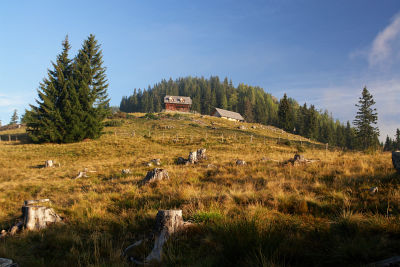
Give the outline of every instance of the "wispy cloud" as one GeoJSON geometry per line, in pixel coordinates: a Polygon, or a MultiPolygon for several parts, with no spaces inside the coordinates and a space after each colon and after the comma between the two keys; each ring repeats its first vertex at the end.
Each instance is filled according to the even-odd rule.
{"type": "Polygon", "coordinates": [[[374,66],[379,65],[384,63],[386,64],[391,61],[394,57],[398,57],[398,51],[395,51],[394,47],[400,40],[400,12],[394,16],[391,23],[376,36],[372,44],[372,46],[368,56],[369,65],[374,66]]]}

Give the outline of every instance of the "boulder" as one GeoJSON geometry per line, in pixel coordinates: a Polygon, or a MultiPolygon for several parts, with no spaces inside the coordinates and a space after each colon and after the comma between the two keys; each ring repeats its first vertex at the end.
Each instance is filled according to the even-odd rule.
{"type": "Polygon", "coordinates": [[[169,179],[169,176],[167,170],[162,169],[158,168],[155,168],[147,173],[146,177],[142,180],[142,183],[151,183],[162,180],[167,179],[169,179]]]}
{"type": "Polygon", "coordinates": [[[392,152],[392,161],[394,168],[398,171],[396,172],[400,173],[400,151],[396,151],[392,152]]]}
{"type": "Polygon", "coordinates": [[[185,159],[182,157],[178,157],[176,162],[178,163],[176,164],[188,164],[189,163],[187,159],[185,159]]]}

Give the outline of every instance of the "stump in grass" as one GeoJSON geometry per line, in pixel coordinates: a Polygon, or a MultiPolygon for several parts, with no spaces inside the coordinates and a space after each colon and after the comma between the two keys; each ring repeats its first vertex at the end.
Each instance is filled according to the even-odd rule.
{"type": "Polygon", "coordinates": [[[53,164],[54,166],[53,160],[46,160],[45,163],[45,168],[52,167],[53,167],[53,164]]]}
{"type": "Polygon", "coordinates": [[[165,179],[169,179],[169,176],[167,170],[162,169],[158,168],[156,168],[151,171],[148,172],[146,176],[142,181],[142,183],[151,183],[165,179]]]}
{"type": "Polygon", "coordinates": [[[398,171],[396,172],[400,173],[400,151],[393,151],[392,154],[392,161],[394,168],[398,171]]]}
{"type": "Polygon", "coordinates": [[[16,267],[20,266],[16,263],[15,263],[10,259],[4,258],[0,258],[0,267],[16,267]]]}
{"type": "MultiPolygon", "coordinates": [[[[152,250],[148,256],[141,262],[131,257],[130,260],[140,265],[146,264],[154,262],[161,262],[162,258],[162,250],[163,246],[170,236],[178,232],[183,228],[185,224],[182,217],[182,210],[159,210],[156,216],[156,222],[154,231],[155,237],[155,241],[154,246],[152,250]]],[[[136,246],[142,245],[143,240],[136,242],[125,249],[124,253],[136,246]]]]}
{"type": "Polygon", "coordinates": [[[61,222],[62,220],[54,211],[53,209],[45,206],[41,206],[36,204],[47,202],[49,202],[48,198],[43,200],[31,200],[25,201],[24,205],[22,209],[23,224],[26,229],[31,230],[39,230],[47,227],[47,225],[54,223],[61,222]]]}
{"type": "Polygon", "coordinates": [[[197,161],[197,151],[192,151],[194,152],[190,152],[189,155],[188,161],[192,164],[196,163],[197,161]]]}

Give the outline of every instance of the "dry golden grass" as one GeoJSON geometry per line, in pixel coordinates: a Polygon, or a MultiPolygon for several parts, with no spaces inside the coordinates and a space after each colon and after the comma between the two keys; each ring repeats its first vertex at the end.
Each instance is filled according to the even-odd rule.
{"type": "Polygon", "coordinates": [[[122,249],[151,230],[156,212],[160,209],[183,209],[184,218],[198,223],[198,228],[169,242],[164,256],[166,265],[196,266],[233,265],[249,266],[316,265],[361,265],[400,252],[399,205],[400,198],[399,177],[393,170],[389,153],[364,154],[360,152],[326,151],[324,145],[306,142],[304,138],[261,127],[251,128],[252,124],[246,124],[247,130],[237,129],[238,123],[199,115],[164,115],[158,120],[140,118],[143,114],[134,114],[119,127],[106,127],[104,135],[100,139],[71,144],[30,144],[19,141],[4,141],[9,134],[23,141],[24,129],[2,132],[0,146],[0,227],[7,230],[19,216],[22,203],[27,199],[50,198],[56,211],[65,218],[66,224],[35,233],[24,233],[0,240],[0,257],[11,257],[23,266],[126,266],[128,262],[120,256],[122,249]],[[151,168],[144,165],[153,158],[160,158],[165,169],[169,172],[170,180],[154,185],[139,186],[139,182],[151,168]],[[187,157],[189,151],[203,147],[207,148],[208,160],[195,165],[175,165],[175,159],[180,156],[187,157]],[[285,165],[264,158],[282,161],[291,158],[300,148],[306,158],[320,160],[310,164],[297,166],[285,165]],[[85,168],[95,171],[88,178],[72,179],[85,168]],[[60,167],[41,168],[48,158],[60,163],[60,167]],[[380,189],[376,195],[370,195],[368,189],[376,185],[380,189]],[[235,166],[236,159],[246,160],[246,166],[235,166]],[[122,175],[121,170],[128,168],[132,171],[132,175],[122,175]],[[292,140],[291,144],[282,144],[285,138],[292,140]],[[164,126],[174,126],[170,130],[164,126]]]}

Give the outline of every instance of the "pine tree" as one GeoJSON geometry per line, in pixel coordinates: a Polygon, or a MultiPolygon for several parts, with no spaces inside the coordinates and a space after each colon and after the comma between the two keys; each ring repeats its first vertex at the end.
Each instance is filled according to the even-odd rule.
{"type": "Polygon", "coordinates": [[[278,110],[278,125],[286,131],[292,131],[293,129],[293,123],[292,112],[291,107],[287,98],[287,96],[285,92],[283,99],[281,99],[278,110]]]}
{"type": "Polygon", "coordinates": [[[45,78],[39,87],[38,92],[39,99],[36,101],[39,106],[30,105],[31,110],[27,111],[27,116],[29,120],[27,123],[27,131],[31,139],[35,142],[51,142],[62,143],[66,131],[65,126],[66,124],[62,116],[61,106],[64,98],[65,99],[65,92],[71,84],[71,61],[68,57],[68,53],[70,49],[68,35],[62,43],[63,51],[57,57],[56,63],[52,63],[53,70],[48,70],[48,78],[45,78]]]}
{"type": "Polygon", "coordinates": [[[109,113],[109,100],[107,92],[108,85],[105,72],[107,68],[103,67],[102,51],[94,35],[91,34],[84,42],[81,49],[79,51],[74,64],[74,76],[75,86],[77,90],[77,95],[81,105],[83,117],[81,117],[85,131],[86,138],[96,138],[100,136],[103,126],[102,122],[109,113]]]}
{"type": "Polygon", "coordinates": [[[400,150],[400,129],[397,128],[396,131],[395,140],[393,142],[393,150],[400,150]]]}
{"type": "Polygon", "coordinates": [[[10,123],[8,124],[13,125],[14,125],[18,123],[18,119],[19,119],[17,112],[17,110],[15,109],[12,116],[11,117],[10,123]]]}
{"type": "Polygon", "coordinates": [[[365,86],[362,92],[362,97],[359,98],[359,104],[355,104],[359,109],[357,113],[356,117],[353,123],[356,127],[356,136],[358,143],[358,147],[362,149],[373,148],[377,148],[378,143],[379,129],[373,124],[376,124],[378,118],[376,108],[372,108],[375,103],[372,96],[369,92],[365,86]]]}

